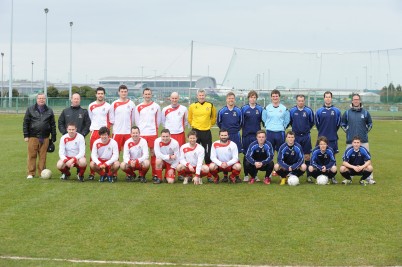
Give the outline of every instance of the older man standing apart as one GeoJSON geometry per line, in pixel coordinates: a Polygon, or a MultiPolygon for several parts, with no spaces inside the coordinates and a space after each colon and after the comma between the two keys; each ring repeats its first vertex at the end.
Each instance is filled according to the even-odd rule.
{"type": "MultiPolygon", "coordinates": [[[[360,95],[355,92],[352,96],[352,101],[351,108],[345,111],[343,115],[342,114],[341,125],[342,129],[346,132],[346,149],[352,146],[352,140],[355,136],[359,136],[361,139],[361,145],[369,151],[368,133],[372,128],[373,124],[372,119],[370,114],[367,110],[363,108],[360,95]]],[[[375,184],[376,182],[373,178],[373,173],[366,179],[369,184],[375,184]]]]}
{"type": "Polygon", "coordinates": [[[39,175],[46,166],[46,158],[50,133],[52,142],[56,142],[56,128],[53,110],[46,105],[46,95],[42,93],[37,95],[36,104],[27,108],[24,118],[23,127],[24,141],[28,143],[27,173],[27,179],[32,179],[36,173],[36,160],[39,155],[38,170],[39,175]]]}

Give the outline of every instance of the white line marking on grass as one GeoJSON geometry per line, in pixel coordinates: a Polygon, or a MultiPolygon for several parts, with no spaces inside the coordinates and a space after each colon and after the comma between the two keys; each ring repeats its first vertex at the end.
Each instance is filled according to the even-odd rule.
{"type": "Polygon", "coordinates": [[[18,260],[44,261],[68,262],[77,263],[82,263],[105,264],[114,264],[137,265],[154,265],[177,266],[197,266],[204,267],[202,266],[209,267],[273,267],[273,265],[250,265],[228,264],[206,264],[198,263],[200,264],[194,263],[180,263],[158,262],[148,262],[126,261],[117,261],[95,260],[87,260],[71,259],[43,258],[39,258],[19,256],[0,256],[1,259],[18,260]]]}

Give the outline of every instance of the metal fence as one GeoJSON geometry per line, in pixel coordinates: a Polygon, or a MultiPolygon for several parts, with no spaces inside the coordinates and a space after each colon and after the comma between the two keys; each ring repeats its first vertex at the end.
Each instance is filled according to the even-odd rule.
{"type": "MultiPolygon", "coordinates": [[[[372,117],[385,119],[402,120],[402,103],[396,104],[388,104],[380,103],[366,102],[362,104],[371,113],[372,117]]],[[[36,97],[15,97],[10,100],[7,96],[3,98],[0,98],[0,113],[4,113],[21,114],[25,113],[27,107],[36,103],[36,97]]],[[[52,108],[56,114],[60,114],[62,110],[71,105],[69,98],[48,98],[47,101],[48,106],[52,108]]],[[[310,95],[306,95],[306,104],[315,110],[323,105],[323,100],[322,96],[310,95]]],[[[347,110],[350,105],[350,99],[343,97],[338,97],[334,95],[333,101],[335,105],[343,111],[347,110]]],[[[219,111],[225,104],[225,96],[208,96],[207,100],[213,103],[219,111]]],[[[281,97],[281,103],[290,108],[294,106],[296,101],[295,100],[296,95],[286,95],[281,97]]],[[[271,99],[267,96],[263,96],[258,98],[258,103],[263,106],[269,105],[271,99]]],[[[236,105],[239,107],[248,102],[245,96],[238,96],[236,99],[236,105]]],[[[86,107],[95,100],[92,98],[81,98],[81,106],[86,107]]],[[[167,97],[163,99],[156,100],[161,107],[169,105],[169,101],[167,97]]],[[[180,103],[188,107],[189,103],[188,100],[184,100],[180,103]]],[[[111,103],[118,98],[108,98],[107,102],[111,103]]],[[[143,100],[140,98],[135,100],[135,104],[138,104],[143,100]]]]}

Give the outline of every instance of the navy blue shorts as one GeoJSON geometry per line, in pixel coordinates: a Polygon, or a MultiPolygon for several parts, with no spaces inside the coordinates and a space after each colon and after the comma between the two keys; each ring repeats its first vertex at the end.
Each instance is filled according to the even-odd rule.
{"type": "Polygon", "coordinates": [[[242,148],[243,148],[242,152],[245,154],[246,154],[249,147],[251,143],[257,140],[256,135],[248,135],[246,136],[242,136],[242,148]]]}
{"type": "Polygon", "coordinates": [[[278,151],[280,147],[285,141],[285,132],[283,131],[279,132],[275,132],[267,130],[266,132],[267,136],[267,140],[271,143],[274,150],[277,151],[278,151]]]}
{"type": "Polygon", "coordinates": [[[304,135],[296,135],[295,137],[295,141],[301,145],[303,152],[303,154],[310,154],[312,150],[311,138],[310,134],[306,134],[304,135]]]}
{"type": "Polygon", "coordinates": [[[232,133],[234,134],[229,133],[229,140],[230,140],[235,143],[236,143],[238,149],[238,153],[241,153],[242,151],[242,147],[240,133],[238,132],[236,133],[232,133]]]}

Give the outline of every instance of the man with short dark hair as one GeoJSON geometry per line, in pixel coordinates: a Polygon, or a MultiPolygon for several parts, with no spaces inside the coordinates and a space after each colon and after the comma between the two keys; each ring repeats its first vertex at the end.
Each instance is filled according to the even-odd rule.
{"type": "Polygon", "coordinates": [[[277,160],[277,164],[274,165],[274,169],[281,178],[280,185],[285,185],[287,181],[286,177],[290,174],[295,175],[299,177],[304,173],[306,169],[306,165],[303,163],[304,159],[303,155],[303,151],[300,145],[295,142],[295,133],[292,131],[288,131],[286,134],[286,142],[280,146],[278,153],[277,160]]]}
{"type": "Polygon", "coordinates": [[[335,153],[339,153],[338,144],[338,136],[337,132],[341,124],[341,111],[336,107],[332,103],[332,92],[328,91],[324,93],[324,105],[316,111],[315,118],[315,122],[318,132],[318,136],[325,136],[328,140],[328,145],[332,148],[335,153]]]}
{"type": "Polygon", "coordinates": [[[46,157],[49,144],[49,137],[51,134],[51,141],[56,143],[56,128],[53,110],[46,105],[46,95],[42,93],[39,93],[36,98],[36,104],[33,105],[27,108],[23,121],[23,129],[24,141],[28,144],[27,148],[28,152],[27,163],[27,179],[32,179],[36,174],[36,161],[39,156],[38,167],[38,173],[41,174],[42,170],[46,168],[46,157]]]}
{"type": "Polygon", "coordinates": [[[248,169],[247,171],[251,177],[249,183],[250,185],[255,183],[258,171],[266,171],[265,175],[264,184],[270,184],[270,176],[274,167],[273,159],[274,155],[273,149],[271,144],[266,139],[266,132],[262,130],[259,131],[257,131],[256,136],[257,141],[252,142],[249,147],[246,153],[245,157],[247,161],[244,167],[248,169]]]}
{"type": "Polygon", "coordinates": [[[280,94],[279,90],[274,89],[271,93],[271,103],[263,110],[262,119],[265,125],[267,135],[267,139],[272,145],[274,150],[278,151],[280,146],[285,142],[285,131],[290,121],[290,117],[289,112],[285,106],[280,103],[280,94]]]}
{"type": "Polygon", "coordinates": [[[77,177],[79,181],[84,182],[84,175],[87,165],[85,155],[85,138],[81,134],[77,132],[77,128],[74,122],[70,122],[67,126],[67,134],[63,135],[60,140],[59,147],[59,155],[60,159],[57,163],[57,169],[61,171],[62,175],[60,178],[63,180],[67,180],[71,175],[70,170],[73,166],[74,167],[78,168],[78,172],[77,177]]]}
{"type": "MultiPolygon", "coordinates": [[[[218,172],[231,172],[229,178],[232,183],[241,183],[242,181],[239,177],[241,170],[241,165],[239,162],[237,145],[229,140],[229,135],[227,129],[221,129],[219,132],[219,140],[214,142],[212,145],[211,154],[211,160],[212,162],[209,166],[210,172],[214,178],[214,183],[219,183],[219,179],[218,172]]],[[[225,181],[226,175],[222,181],[223,182],[229,182],[225,181]]]]}
{"type": "Polygon", "coordinates": [[[292,131],[295,132],[295,141],[300,144],[303,150],[304,156],[304,160],[307,167],[307,182],[311,183],[313,182],[310,176],[309,168],[310,164],[310,157],[312,149],[311,138],[310,132],[314,124],[314,114],[313,110],[309,107],[305,105],[305,96],[301,94],[296,96],[296,105],[290,109],[290,124],[292,127],[292,131]]]}
{"type": "MultiPolygon", "coordinates": [[[[250,144],[256,140],[256,134],[261,128],[262,119],[262,115],[264,108],[257,103],[258,95],[256,91],[252,90],[248,94],[248,104],[242,106],[241,111],[243,123],[242,128],[242,150],[244,154],[246,154],[250,144]]],[[[247,168],[244,167],[247,162],[245,155],[243,158],[244,176],[243,182],[249,182],[248,172],[247,168]]],[[[258,181],[258,177],[256,177],[256,181],[258,181]]]]}
{"type": "Polygon", "coordinates": [[[203,163],[205,151],[203,147],[200,144],[196,143],[197,137],[195,131],[191,131],[187,134],[188,142],[180,147],[180,162],[177,167],[178,174],[184,177],[183,184],[186,184],[192,180],[193,180],[194,184],[202,184],[202,177],[208,175],[209,171],[209,167],[203,163]]]}
{"type": "Polygon", "coordinates": [[[352,146],[347,149],[346,150],[343,156],[343,163],[340,169],[340,174],[346,179],[341,183],[346,184],[352,184],[352,176],[361,175],[360,184],[365,186],[367,183],[366,179],[370,176],[373,171],[373,167],[371,164],[371,156],[368,150],[361,145],[361,139],[359,136],[355,136],[352,140],[352,146]]]}
{"type": "Polygon", "coordinates": [[[176,168],[179,163],[180,157],[180,148],[178,142],[174,139],[171,138],[169,129],[162,129],[160,137],[155,140],[154,145],[156,159],[155,170],[155,175],[153,176],[153,180],[154,184],[160,184],[162,181],[162,170],[165,169],[165,173],[164,177],[169,184],[174,183],[175,179],[175,174],[176,168]]]}
{"type": "Polygon", "coordinates": [[[135,171],[138,170],[139,174],[138,180],[142,183],[146,183],[147,181],[145,177],[148,170],[150,166],[149,157],[148,146],[146,140],[140,137],[140,131],[137,126],[133,126],[131,130],[131,138],[126,141],[124,145],[123,152],[123,161],[120,165],[120,168],[127,174],[126,179],[128,181],[134,181],[135,176],[135,171]]]}
{"type": "MultiPolygon", "coordinates": [[[[111,105],[105,101],[105,89],[102,87],[98,87],[96,90],[96,101],[92,102],[88,108],[88,114],[91,122],[90,129],[91,134],[90,137],[90,151],[92,151],[93,144],[96,140],[100,138],[99,133],[99,129],[104,126],[110,128],[110,119],[109,114],[111,105]]],[[[94,180],[94,173],[91,169],[90,175],[88,177],[89,180],[94,180]]]]}
{"type": "Polygon", "coordinates": [[[328,139],[324,136],[320,136],[317,141],[319,145],[313,150],[311,160],[311,164],[312,165],[308,166],[311,176],[316,179],[320,175],[325,175],[334,183],[335,176],[337,172],[336,162],[335,155],[334,151],[328,145],[328,139]]]}
{"type": "Polygon", "coordinates": [[[110,138],[110,131],[105,125],[99,129],[100,138],[94,142],[93,147],[91,154],[92,162],[90,162],[90,168],[96,172],[99,173],[100,177],[99,182],[103,182],[106,180],[113,184],[115,180],[113,176],[118,170],[120,166],[119,160],[119,151],[117,142],[113,139],[110,138]]]}
{"type": "Polygon", "coordinates": [[[120,85],[118,90],[119,98],[112,103],[109,114],[110,118],[110,122],[113,126],[113,139],[117,142],[119,151],[123,150],[124,143],[131,137],[130,132],[131,134],[131,128],[134,123],[134,113],[135,105],[133,101],[128,98],[128,89],[126,85],[120,85]]]}
{"type": "Polygon", "coordinates": [[[141,137],[147,141],[150,152],[152,173],[152,177],[156,175],[156,158],[154,148],[155,141],[158,137],[158,132],[159,126],[161,122],[161,109],[159,105],[152,100],[152,90],[149,88],[144,88],[143,91],[143,102],[137,105],[135,109],[134,116],[136,125],[140,128],[141,137]]]}

